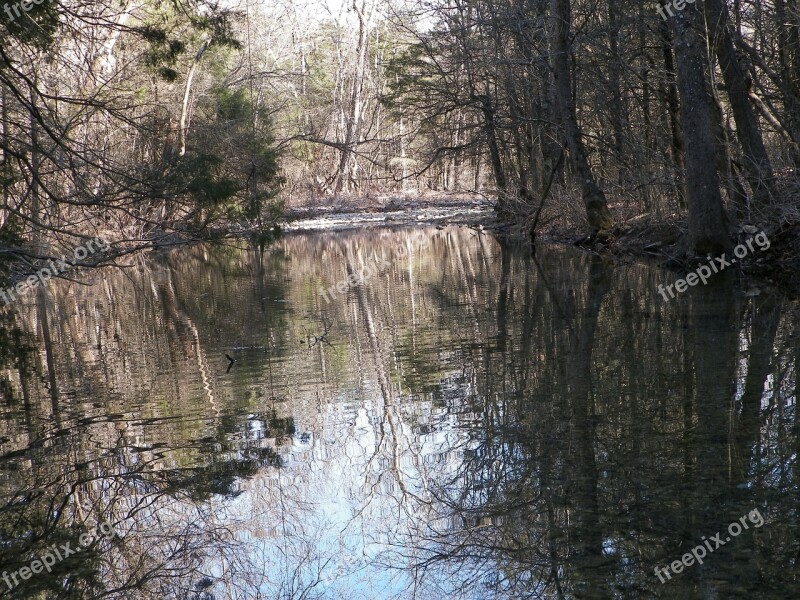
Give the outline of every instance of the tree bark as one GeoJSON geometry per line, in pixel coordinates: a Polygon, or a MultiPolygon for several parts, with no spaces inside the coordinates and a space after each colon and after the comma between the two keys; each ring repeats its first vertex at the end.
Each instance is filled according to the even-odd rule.
{"type": "Polygon", "coordinates": [[[597,184],[592,173],[581,138],[581,132],[578,125],[571,83],[571,68],[569,62],[569,34],[571,19],[570,0],[551,0],[550,5],[554,23],[551,40],[552,67],[554,78],[554,91],[556,108],[560,123],[563,128],[572,164],[579,178],[588,221],[593,233],[613,227],[613,220],[607,205],[607,200],[602,190],[597,184]]]}
{"type": "Polygon", "coordinates": [[[481,108],[484,119],[484,124],[491,163],[497,188],[498,196],[497,211],[502,215],[506,213],[508,209],[506,195],[508,186],[497,137],[496,120],[496,112],[491,100],[487,83],[487,88],[484,95],[480,98],[481,108]]]}
{"type": "Polygon", "coordinates": [[[684,170],[683,141],[681,136],[680,111],[680,105],[676,81],[676,73],[670,32],[668,23],[662,19],[660,26],[661,35],[663,42],[662,49],[666,80],[666,101],[670,124],[671,144],[671,152],[674,164],[680,172],[684,170]]]}
{"type": "MultiPolygon", "coordinates": [[[[8,104],[9,99],[6,90],[5,86],[0,86],[0,165],[7,166],[9,159],[9,155],[6,147],[10,131],[8,104]]],[[[0,207],[0,231],[1,231],[8,217],[11,213],[9,211],[10,185],[2,185],[2,207],[0,207]]]]}
{"type": "Polygon", "coordinates": [[[197,53],[189,70],[185,88],[178,133],[179,139],[179,156],[184,156],[186,151],[186,141],[188,130],[187,118],[188,120],[189,102],[193,81],[197,68],[204,54],[210,45],[212,39],[206,39],[203,43],[197,53]]]}
{"type": "Polygon", "coordinates": [[[727,229],[727,219],[723,208],[714,156],[716,152],[713,133],[711,97],[706,74],[708,67],[706,59],[702,16],[696,6],[688,5],[684,10],[677,13],[671,20],[675,29],[674,43],[684,138],[693,140],[684,148],[686,194],[689,207],[689,247],[696,255],[719,254],[728,249],[730,241],[727,229]]]}
{"type": "MultiPolygon", "coordinates": [[[[779,54],[781,82],[781,91],[788,128],[795,143],[800,145],[800,3],[796,0],[775,0],[775,14],[778,28],[777,37],[777,46],[779,54]]],[[[796,166],[800,166],[800,152],[792,148],[792,157],[796,166]]]]}
{"type": "MultiPolygon", "coordinates": [[[[747,212],[748,196],[746,191],[733,170],[733,157],[731,153],[730,135],[724,119],[722,107],[716,94],[712,92],[710,99],[710,115],[715,145],[715,162],[718,174],[721,178],[720,183],[728,193],[728,204],[733,207],[736,213],[744,216],[747,212]]],[[[715,89],[713,77],[711,90],[715,89]]]]}
{"type": "Polygon", "coordinates": [[[627,162],[624,155],[625,137],[625,124],[627,119],[624,115],[625,109],[621,87],[623,63],[620,53],[620,41],[621,29],[619,0],[608,0],[609,38],[610,59],[609,70],[609,84],[612,96],[612,103],[609,108],[613,131],[613,145],[614,155],[619,171],[619,182],[622,183],[623,165],[627,162]]]}
{"type": "Polygon", "coordinates": [[[706,20],[711,28],[710,33],[714,49],[722,71],[724,87],[729,99],[736,126],[736,133],[744,156],[744,170],[755,201],[758,206],[768,206],[776,195],[773,182],[773,171],[754,112],[748,97],[750,85],[747,75],[738,61],[730,29],[727,9],[722,0],[705,0],[706,20]]]}
{"type": "Polygon", "coordinates": [[[368,29],[368,21],[371,15],[365,16],[366,9],[364,3],[360,6],[354,1],[352,7],[358,18],[358,29],[356,43],[355,61],[349,101],[350,102],[342,153],[338,169],[339,173],[335,190],[336,194],[349,190],[350,180],[354,178],[354,173],[357,169],[353,148],[358,139],[361,128],[363,101],[363,88],[366,69],[367,49],[369,44],[368,29]]]}

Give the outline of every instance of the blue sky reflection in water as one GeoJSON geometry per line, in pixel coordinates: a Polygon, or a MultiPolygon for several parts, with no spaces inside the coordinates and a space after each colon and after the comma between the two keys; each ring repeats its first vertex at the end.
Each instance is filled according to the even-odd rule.
{"type": "Polygon", "coordinates": [[[799,597],[795,576],[798,539],[796,365],[800,355],[797,306],[762,289],[742,289],[727,275],[666,304],[656,290],[673,275],[642,265],[622,265],[562,248],[541,248],[536,261],[523,249],[503,248],[490,235],[464,227],[291,234],[263,253],[243,247],[200,247],[153,253],[130,270],[105,272],[91,288],[62,281],[23,301],[2,329],[0,363],[4,401],[0,409],[0,559],[5,570],[16,571],[49,546],[75,538],[98,521],[112,519],[119,534],[10,592],[0,587],[0,597],[110,598],[418,598],[799,597]],[[764,515],[765,526],[744,534],[662,585],[653,568],[665,564],[755,507],[764,515]],[[318,293],[378,258],[390,264],[381,274],[326,301],[318,293]]]}

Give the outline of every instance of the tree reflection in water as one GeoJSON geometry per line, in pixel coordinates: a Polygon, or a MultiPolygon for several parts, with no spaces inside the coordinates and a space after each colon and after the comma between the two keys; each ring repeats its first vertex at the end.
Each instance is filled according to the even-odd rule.
{"type": "Polygon", "coordinates": [[[541,261],[471,229],[447,229],[289,236],[270,249],[194,248],[151,257],[125,273],[109,272],[90,289],[60,282],[21,305],[0,331],[0,494],[0,563],[6,572],[17,571],[54,544],[71,542],[106,518],[114,522],[120,537],[103,540],[10,590],[0,583],[0,596],[26,598],[623,598],[797,597],[797,462],[800,428],[795,408],[800,347],[796,305],[768,291],[744,295],[728,273],[668,304],[656,292],[669,275],[644,266],[611,266],[607,260],[554,247],[538,253],[541,261]],[[654,572],[755,507],[766,520],[662,586],[654,572]],[[317,293],[361,269],[378,254],[390,265],[386,272],[325,302],[317,293]],[[329,344],[299,343],[324,327],[329,344]]]}

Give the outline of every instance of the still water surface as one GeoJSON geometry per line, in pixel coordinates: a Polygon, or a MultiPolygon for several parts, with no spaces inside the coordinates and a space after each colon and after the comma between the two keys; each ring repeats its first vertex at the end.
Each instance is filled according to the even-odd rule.
{"type": "Polygon", "coordinates": [[[537,258],[466,226],[289,234],[264,251],[246,246],[192,247],[131,258],[127,268],[93,275],[92,287],[61,281],[18,304],[0,332],[0,567],[10,578],[0,582],[0,598],[240,599],[799,598],[798,461],[800,418],[796,410],[800,349],[797,306],[766,290],[743,286],[731,272],[667,304],[656,290],[675,276],[645,265],[625,264],[559,247],[542,247],[537,258]],[[757,508],[763,520],[662,584],[655,573],[714,535],[757,508]],[[113,523],[116,537],[95,536],[90,544],[34,575],[22,569],[105,522],[113,523]],[[365,269],[373,275],[357,285],[336,284],[365,269]]]}

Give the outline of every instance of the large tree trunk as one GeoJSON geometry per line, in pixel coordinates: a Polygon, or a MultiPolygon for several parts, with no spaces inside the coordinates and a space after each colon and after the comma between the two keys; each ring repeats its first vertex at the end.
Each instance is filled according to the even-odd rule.
{"type": "Polygon", "coordinates": [[[708,66],[705,53],[702,16],[696,6],[690,5],[671,19],[675,28],[674,44],[684,139],[690,138],[692,142],[685,145],[685,180],[689,212],[689,242],[691,250],[698,255],[723,253],[729,246],[730,242],[727,230],[727,221],[722,202],[714,157],[716,153],[713,131],[711,97],[706,76],[708,66]]]}
{"type": "Polygon", "coordinates": [[[710,24],[711,29],[710,33],[716,55],[722,71],[724,86],[730,102],[736,126],[736,133],[743,152],[745,173],[757,206],[767,206],[775,195],[772,168],[755,115],[748,96],[750,85],[747,75],[739,63],[728,24],[729,20],[727,9],[722,0],[705,0],[706,21],[710,24]]]}
{"type": "MultiPolygon", "coordinates": [[[[775,14],[778,25],[777,44],[780,64],[781,90],[788,129],[794,142],[800,145],[800,2],[796,0],[775,0],[775,14]]],[[[800,167],[800,152],[795,144],[792,149],[792,157],[796,165],[800,167]]]]}
{"type": "MultiPolygon", "coordinates": [[[[747,204],[748,196],[746,191],[736,175],[733,168],[734,161],[731,152],[732,145],[730,141],[731,136],[725,122],[722,107],[716,94],[712,92],[710,103],[711,114],[710,115],[716,150],[715,162],[721,185],[728,191],[728,205],[734,208],[737,214],[743,215],[747,214],[747,204]]],[[[715,80],[711,79],[711,90],[715,89],[715,80]]]]}
{"type": "Polygon", "coordinates": [[[597,184],[592,173],[581,138],[581,133],[578,125],[571,83],[571,70],[569,62],[569,34],[571,19],[570,0],[550,0],[551,11],[554,22],[551,43],[552,64],[554,79],[554,88],[556,109],[565,135],[567,146],[575,171],[579,177],[588,221],[594,233],[613,227],[613,220],[603,191],[597,184]]]}

